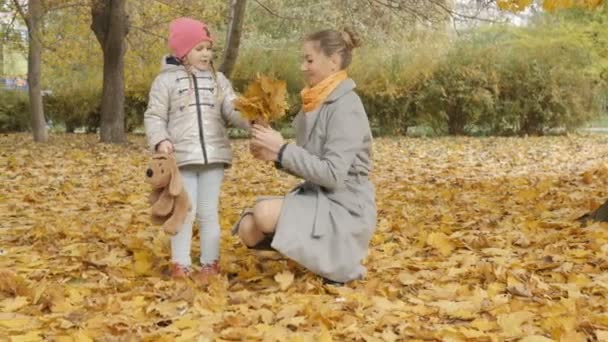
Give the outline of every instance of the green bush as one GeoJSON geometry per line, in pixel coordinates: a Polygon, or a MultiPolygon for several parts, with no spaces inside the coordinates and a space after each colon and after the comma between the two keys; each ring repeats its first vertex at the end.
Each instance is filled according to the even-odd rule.
{"type": "Polygon", "coordinates": [[[299,68],[300,61],[295,44],[290,45],[282,43],[274,49],[268,49],[267,47],[249,46],[243,46],[240,51],[238,62],[231,76],[231,80],[235,91],[240,93],[244,92],[248,84],[254,79],[257,74],[268,75],[286,81],[288,96],[288,109],[286,114],[282,119],[275,123],[276,128],[283,129],[288,128],[293,118],[300,109],[300,98],[299,93],[304,85],[299,68]]]}
{"type": "Polygon", "coordinates": [[[386,134],[407,134],[410,128],[417,125],[424,121],[416,98],[424,90],[423,85],[433,76],[436,69],[443,61],[447,44],[445,37],[440,35],[428,36],[419,32],[416,39],[400,42],[395,42],[395,46],[389,47],[365,47],[357,52],[349,72],[357,83],[358,89],[375,133],[386,134]]]}
{"type": "Polygon", "coordinates": [[[431,127],[437,132],[458,135],[468,133],[484,114],[492,110],[495,104],[495,95],[497,91],[497,75],[490,65],[491,57],[494,53],[493,49],[485,50],[480,49],[474,50],[462,48],[451,52],[440,66],[434,71],[433,75],[418,86],[418,91],[412,96],[416,106],[416,114],[419,122],[431,127]]]}
{"type": "Polygon", "coordinates": [[[82,127],[90,128],[90,118],[95,115],[95,111],[100,98],[98,91],[87,89],[73,90],[69,93],[57,93],[44,98],[45,115],[52,120],[55,125],[60,124],[65,127],[66,132],[72,133],[76,129],[82,127]]]}
{"type": "Polygon", "coordinates": [[[456,42],[430,76],[410,88],[403,96],[414,98],[408,102],[418,123],[431,127],[437,131],[452,134],[496,134],[500,135],[525,134],[541,135],[555,129],[572,130],[595,118],[602,110],[601,95],[605,90],[605,82],[602,78],[601,69],[591,67],[603,62],[594,53],[588,42],[582,39],[576,27],[550,27],[542,26],[519,29],[491,29],[474,33],[456,42]]]}
{"type": "Polygon", "coordinates": [[[29,102],[27,93],[22,91],[6,90],[0,90],[0,132],[4,133],[7,132],[20,132],[28,130],[30,125],[29,102]]]}
{"type": "MultiPolygon", "coordinates": [[[[67,132],[74,132],[75,129],[83,127],[89,132],[96,132],[100,126],[101,114],[101,90],[81,90],[66,94],[61,94],[45,97],[45,111],[48,117],[52,119],[55,124],[60,124],[64,125],[67,132]]],[[[125,92],[125,129],[129,132],[131,132],[143,124],[143,114],[147,106],[147,91],[139,90],[130,90],[125,92]]]]}

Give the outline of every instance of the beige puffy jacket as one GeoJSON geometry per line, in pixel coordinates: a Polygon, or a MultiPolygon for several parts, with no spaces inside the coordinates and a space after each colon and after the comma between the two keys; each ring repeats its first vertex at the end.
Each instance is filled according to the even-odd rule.
{"type": "Polygon", "coordinates": [[[147,137],[150,148],[154,151],[159,143],[165,140],[171,141],[174,146],[176,159],[179,166],[194,164],[222,163],[230,167],[232,159],[232,153],[225,126],[229,123],[236,127],[249,130],[249,124],[234,107],[234,102],[236,95],[228,79],[222,73],[217,72],[214,78],[212,71],[196,71],[191,74],[173,58],[169,57],[164,60],[163,68],[154,81],[150,90],[148,106],[144,114],[144,124],[147,137]]]}

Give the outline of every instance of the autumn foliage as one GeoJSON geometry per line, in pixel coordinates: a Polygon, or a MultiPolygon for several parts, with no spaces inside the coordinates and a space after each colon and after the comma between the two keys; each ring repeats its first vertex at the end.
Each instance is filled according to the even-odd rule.
{"type": "MultiPolygon", "coordinates": [[[[604,0],[542,0],[542,8],[550,12],[562,9],[567,9],[575,7],[587,9],[594,9],[600,6],[604,3],[604,0]]],[[[533,4],[535,0],[497,0],[496,3],[500,9],[516,12],[522,11],[533,4]]]]}
{"type": "Polygon", "coordinates": [[[287,90],[285,81],[279,80],[263,75],[257,75],[248,85],[243,94],[236,99],[235,106],[249,121],[254,121],[261,124],[268,124],[277,120],[284,116],[288,107],[287,100],[287,90]]]}
{"type": "MultiPolygon", "coordinates": [[[[576,136],[517,139],[509,138],[376,139],[373,152],[375,167],[370,177],[377,190],[378,224],[367,259],[368,277],[341,287],[324,286],[317,277],[275,253],[250,251],[228,232],[243,207],[250,205],[257,195],[280,195],[292,188],[299,180],[251,158],[246,141],[234,141],[235,158],[233,168],[227,169],[221,197],[221,264],[223,276],[204,288],[187,281],[171,281],[164,272],[169,261],[169,237],[149,221],[148,186],[143,180],[148,157],[143,137],[132,137],[128,146],[110,146],[97,143],[97,137],[84,135],[52,135],[49,145],[34,145],[28,135],[0,135],[0,298],[0,340],[31,341],[176,341],[209,340],[238,341],[602,341],[608,340],[608,225],[597,223],[581,228],[575,218],[604,202],[608,192],[608,136],[576,136]]],[[[193,258],[198,259],[198,238],[195,234],[193,258]]]]}

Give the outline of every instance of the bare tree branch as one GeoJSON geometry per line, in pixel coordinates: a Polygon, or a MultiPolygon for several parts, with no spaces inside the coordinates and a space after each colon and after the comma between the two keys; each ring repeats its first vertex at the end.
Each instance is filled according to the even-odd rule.
{"type": "MultiPolygon", "coordinates": [[[[476,15],[473,16],[460,13],[451,9],[446,5],[444,1],[440,0],[428,0],[436,6],[445,11],[448,15],[462,19],[465,19],[481,21],[494,23],[498,22],[496,20],[485,18],[481,18],[480,16],[482,9],[479,9],[476,15]]],[[[483,8],[486,8],[490,3],[486,3],[483,8]]]]}
{"type": "Polygon", "coordinates": [[[128,34],[125,38],[126,42],[127,42],[128,46],[132,47],[131,51],[132,51],[141,59],[139,60],[145,61],[146,59],[146,57],[138,50],[140,49],[133,48],[137,45],[133,43],[129,35],[128,34]]]}
{"type": "Polygon", "coordinates": [[[17,0],[13,0],[13,2],[15,6],[17,11],[20,15],[28,27],[29,27],[29,24],[27,16],[24,10],[17,0]]]}
{"type": "MultiPolygon", "coordinates": [[[[281,15],[266,5],[265,5],[258,0],[254,0],[254,2],[264,9],[267,12],[273,16],[274,16],[280,19],[287,20],[310,20],[309,18],[297,17],[293,17],[285,16],[281,15]]],[[[320,20],[314,20],[312,21],[320,22],[320,20]]]]}
{"type": "MultiPolygon", "coordinates": [[[[187,13],[186,13],[184,8],[180,7],[175,1],[167,0],[152,0],[155,2],[168,7],[172,9],[179,14],[183,16],[189,14],[187,13]]],[[[150,0],[145,0],[147,1],[143,1],[144,3],[150,0]]]]}
{"type": "MultiPolygon", "coordinates": [[[[479,17],[482,10],[481,7],[475,15],[471,15],[459,12],[449,7],[445,2],[445,0],[405,1],[401,0],[367,0],[368,3],[372,5],[381,6],[391,10],[396,14],[400,12],[405,12],[414,17],[430,23],[443,21],[448,16],[454,18],[466,20],[475,20],[493,23],[497,22],[496,20],[479,17]],[[438,14],[442,13],[444,15],[433,16],[425,13],[420,9],[429,6],[438,14]]],[[[488,0],[483,3],[485,9],[486,8],[495,2],[492,0],[488,0]]]]}
{"type": "Polygon", "coordinates": [[[158,34],[149,30],[147,27],[143,27],[135,26],[131,25],[130,28],[132,28],[149,35],[163,40],[166,40],[166,37],[158,34]]]}
{"type": "Polygon", "coordinates": [[[73,3],[67,3],[55,6],[51,6],[45,9],[48,11],[63,10],[63,9],[79,7],[89,7],[91,3],[87,2],[77,2],[73,3]]]}
{"type": "Polygon", "coordinates": [[[8,41],[9,37],[9,34],[12,30],[14,24],[15,24],[17,17],[15,12],[10,21],[6,26],[6,29],[2,32],[3,34],[1,39],[4,42],[8,41]]]}

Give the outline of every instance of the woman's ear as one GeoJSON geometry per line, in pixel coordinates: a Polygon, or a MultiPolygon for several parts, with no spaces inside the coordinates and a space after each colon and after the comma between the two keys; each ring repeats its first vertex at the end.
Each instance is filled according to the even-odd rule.
{"type": "Polygon", "coordinates": [[[331,55],[329,59],[331,64],[331,70],[335,72],[339,71],[341,69],[342,57],[337,53],[335,53],[331,55]]]}

